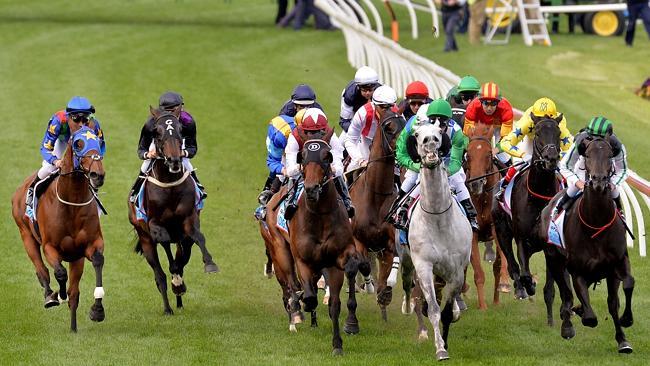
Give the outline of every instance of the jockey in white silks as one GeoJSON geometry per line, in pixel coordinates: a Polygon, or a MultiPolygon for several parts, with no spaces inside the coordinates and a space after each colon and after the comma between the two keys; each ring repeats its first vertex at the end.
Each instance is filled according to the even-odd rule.
{"type": "MultiPolygon", "coordinates": [[[[329,133],[332,129],[329,127],[327,118],[323,111],[317,108],[310,108],[305,111],[301,124],[294,129],[288,139],[285,151],[286,174],[290,178],[289,189],[290,193],[285,212],[285,219],[290,220],[297,208],[297,190],[298,182],[301,176],[302,170],[301,166],[298,162],[298,157],[302,150],[305,141],[302,140],[301,133],[310,139],[320,139],[329,133]]],[[[333,134],[329,142],[333,159],[331,166],[334,184],[345,205],[349,217],[354,217],[354,208],[352,205],[346,185],[342,178],[343,170],[343,147],[335,133],[333,134]]]]}
{"type": "Polygon", "coordinates": [[[371,146],[378,126],[386,111],[394,107],[397,99],[395,91],[391,87],[383,85],[377,88],[373,93],[371,102],[367,103],[355,113],[343,142],[344,146],[351,158],[351,161],[348,167],[348,171],[367,165],[371,146]]]}
{"type": "Polygon", "coordinates": [[[371,100],[372,94],[377,87],[381,86],[377,72],[373,69],[367,66],[361,66],[356,72],[353,80],[349,82],[342,92],[340,106],[340,117],[339,124],[342,129],[339,139],[340,141],[344,140],[354,114],[362,107],[371,100]]]}
{"type": "Polygon", "coordinates": [[[593,117],[586,128],[575,137],[575,142],[570,151],[561,160],[559,166],[560,172],[566,180],[567,188],[564,195],[557,203],[552,212],[551,217],[555,218],[559,212],[560,208],[567,209],[579,192],[583,190],[586,180],[586,172],[584,152],[585,142],[594,138],[603,138],[607,140],[612,148],[612,156],[613,173],[610,179],[610,183],[612,187],[611,194],[611,198],[614,200],[619,211],[622,209],[620,194],[618,187],[625,182],[628,175],[627,168],[626,153],[626,149],[613,132],[613,125],[612,121],[604,117],[593,117]]]}

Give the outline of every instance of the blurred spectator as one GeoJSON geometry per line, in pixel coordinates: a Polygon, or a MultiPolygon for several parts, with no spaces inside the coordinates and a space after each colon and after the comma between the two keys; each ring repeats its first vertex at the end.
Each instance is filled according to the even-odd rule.
{"type": "MultiPolygon", "coordinates": [[[[555,34],[559,33],[559,26],[561,14],[551,14],[552,26],[552,33],[555,34]]],[[[575,13],[566,13],[568,20],[568,30],[570,34],[574,33],[575,27],[575,17],[576,19],[575,13]]],[[[541,6],[556,5],[561,5],[553,1],[549,0],[541,1],[541,6]]],[[[576,0],[564,0],[560,2],[563,5],[575,5],[577,4],[576,0]]]]}
{"type": "Polygon", "coordinates": [[[444,52],[458,51],[457,44],[455,38],[455,33],[459,26],[462,20],[463,10],[463,6],[466,0],[440,0],[443,25],[446,37],[446,41],[444,49],[444,52]]]}
{"type": "MultiPolygon", "coordinates": [[[[294,24],[293,26],[294,30],[298,30],[302,28],[309,17],[313,14],[315,21],[315,28],[318,29],[330,30],[334,28],[330,20],[328,15],[314,5],[314,0],[296,0],[296,4],[290,13],[284,16],[277,24],[278,26],[285,27],[293,20],[294,24]]],[[[280,0],[279,5],[281,5],[282,0],[280,0]]]]}
{"type": "Polygon", "coordinates": [[[625,42],[627,46],[631,47],[633,43],[637,19],[640,17],[647,32],[650,38],[650,2],[647,0],[627,0],[627,6],[629,15],[628,18],[627,30],[625,36],[625,42]]]}
{"type": "Polygon", "coordinates": [[[465,1],[462,11],[463,16],[459,26],[458,32],[459,34],[463,34],[467,33],[468,28],[469,24],[470,13],[469,10],[469,5],[467,1],[465,1]]]}
{"type": "Polygon", "coordinates": [[[276,16],[275,23],[276,25],[286,16],[287,12],[288,4],[288,0],[278,0],[278,11],[276,16]]]}
{"type": "Polygon", "coordinates": [[[486,17],[485,9],[487,0],[468,0],[470,8],[469,31],[469,40],[470,44],[475,45],[479,44],[483,29],[483,25],[485,21],[486,17]]]}

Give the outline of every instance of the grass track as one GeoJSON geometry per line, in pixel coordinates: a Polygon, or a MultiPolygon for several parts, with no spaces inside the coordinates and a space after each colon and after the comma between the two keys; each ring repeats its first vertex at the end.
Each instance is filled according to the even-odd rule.
{"type": "MultiPolygon", "coordinates": [[[[5,218],[0,226],[0,293],[4,296],[0,304],[0,364],[161,364],[420,364],[434,361],[435,353],[431,343],[419,344],[415,342],[415,319],[399,314],[399,291],[393,299],[387,324],[382,324],[373,298],[361,295],[359,309],[362,335],[344,338],[345,357],[330,360],[330,328],[324,307],[320,307],[320,329],[299,328],[297,336],[288,333],[276,281],[262,279],[263,246],[251,215],[259,188],[266,177],[264,138],[267,124],[298,82],[311,83],[332,120],[337,113],[339,91],[354,74],[346,61],[344,40],[340,32],[276,30],[271,24],[276,3],[269,1],[188,1],[155,0],[69,2],[36,0],[27,2],[0,1],[0,109],[7,125],[0,137],[5,177],[0,186],[0,210],[5,218]],[[82,283],[78,335],[68,333],[68,312],[65,306],[45,311],[32,265],[26,257],[10,213],[10,197],[17,185],[41,163],[37,148],[49,116],[76,94],[90,97],[107,136],[105,203],[110,214],[102,219],[106,242],[105,280],[107,321],[94,325],[87,317],[94,282],[92,266],[88,265],[82,283]],[[134,157],[139,133],[150,104],[167,88],[181,91],[198,122],[200,152],[193,162],[211,195],[201,221],[208,244],[223,272],[215,276],[204,275],[196,255],[186,270],[186,308],[172,317],[163,317],[161,302],[147,261],[133,253],[133,234],[126,217],[126,195],[141,162],[134,157]]],[[[603,113],[617,122],[616,130],[628,147],[632,167],[644,176],[650,176],[650,157],[645,153],[650,105],[630,94],[647,75],[646,61],[650,55],[641,31],[634,49],[626,49],[621,38],[606,39],[579,35],[553,37],[553,48],[526,48],[516,35],[509,46],[468,48],[464,35],[460,37],[460,54],[442,54],[442,39],[409,40],[402,23],[404,45],[461,74],[474,73],[481,81],[496,80],[512,103],[522,109],[543,94],[554,98],[574,131],[593,114],[603,113]]],[[[504,305],[482,312],[470,310],[452,328],[450,339],[451,362],[461,364],[646,364],[650,344],[647,323],[649,309],[647,259],[640,259],[636,251],[631,257],[637,284],[634,306],[636,323],[627,333],[636,353],[623,357],[616,354],[612,326],[606,310],[604,285],[592,294],[601,325],[593,330],[577,325],[577,338],[568,342],[560,339],[559,328],[546,328],[541,297],[531,303],[505,298],[504,305]]],[[[541,274],[541,256],[535,256],[534,269],[541,274]]],[[[473,292],[468,303],[476,306],[473,292]]]]}

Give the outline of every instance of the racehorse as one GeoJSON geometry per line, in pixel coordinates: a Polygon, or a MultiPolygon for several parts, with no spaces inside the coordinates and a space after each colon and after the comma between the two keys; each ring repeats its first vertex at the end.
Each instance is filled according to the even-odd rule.
{"type": "MultiPolygon", "coordinates": [[[[535,135],[532,143],[533,147],[531,166],[516,177],[512,189],[511,207],[512,219],[506,212],[498,201],[493,204],[492,215],[499,245],[507,258],[509,275],[514,280],[515,296],[520,299],[535,295],[536,285],[530,273],[529,264],[530,257],[536,252],[543,250],[546,244],[544,241],[538,240],[532,229],[536,224],[543,208],[559,190],[559,183],[556,178],[555,172],[559,159],[560,152],[559,148],[560,134],[559,124],[562,118],[561,114],[555,118],[539,117],[533,116],[535,135]],[[517,245],[518,263],[515,257],[512,245],[513,237],[517,245]]],[[[554,296],[553,278],[547,267],[547,273],[544,291],[544,296],[554,296]]],[[[549,317],[549,326],[552,321],[552,309],[547,309],[549,317]]]]}
{"type": "MultiPolygon", "coordinates": [[[[474,273],[474,281],[476,285],[479,305],[479,309],[487,309],[484,292],[485,275],[481,266],[480,250],[478,245],[478,241],[487,242],[496,239],[491,211],[494,198],[494,189],[498,187],[499,181],[498,169],[493,162],[492,147],[491,141],[494,129],[488,125],[479,123],[470,131],[464,167],[467,177],[467,186],[478,214],[477,219],[479,226],[479,233],[473,233],[471,262],[474,273]]],[[[499,304],[499,292],[509,292],[509,283],[506,259],[498,245],[496,259],[493,264],[494,282],[493,304],[499,304]]]]}
{"type": "Polygon", "coordinates": [[[368,258],[368,251],[375,252],[380,262],[377,289],[377,302],[381,308],[383,320],[387,319],[386,308],[392,300],[392,287],[396,285],[397,268],[399,264],[399,258],[396,254],[396,229],[384,220],[398,194],[394,185],[395,163],[395,149],[396,141],[405,124],[404,118],[392,111],[387,111],[377,129],[370,149],[367,167],[350,188],[350,195],[357,212],[352,220],[352,226],[355,243],[358,251],[368,258]],[[388,284],[389,276],[393,267],[395,271],[388,284]]]}
{"type": "MultiPolygon", "coordinates": [[[[323,269],[327,269],[330,289],[329,314],[332,322],[333,338],[332,336],[333,354],[343,354],[338,320],[341,306],[340,293],[344,280],[344,275],[348,280],[349,299],[347,303],[348,313],[345,328],[346,333],[359,333],[359,328],[356,316],[355,277],[359,268],[366,277],[370,274],[370,265],[356,250],[346,209],[340,200],[332,179],[331,163],[333,159],[329,142],[334,132],[330,130],[322,139],[309,139],[303,131],[299,130],[300,137],[304,144],[301,157],[301,163],[303,175],[304,193],[298,200],[298,209],[289,223],[289,234],[275,230],[278,197],[284,190],[280,191],[269,203],[271,208],[266,221],[274,243],[270,250],[278,280],[282,286],[284,281],[291,293],[288,311],[291,317],[296,317],[295,300],[297,296],[293,263],[298,274],[299,282],[303,292],[302,299],[304,311],[312,313],[312,326],[317,326],[315,310],[317,306],[317,282],[323,269]],[[286,250],[287,241],[290,248],[290,258],[286,250]],[[286,276],[285,281],[280,276],[286,276]]],[[[298,319],[294,319],[290,325],[294,325],[298,319]]],[[[269,240],[266,236],[267,249],[269,240]]]]}
{"type": "Polygon", "coordinates": [[[171,112],[163,111],[150,107],[150,111],[155,121],[155,132],[153,140],[158,157],[152,161],[152,166],[145,185],[142,203],[147,216],[146,220],[138,220],[135,203],[129,202],[129,220],[134,227],[138,236],[135,251],[143,255],[153,270],[157,287],[162,296],[165,314],[169,315],[173,314],[167,295],[166,276],[161,266],[156,248],[157,242],[163,246],[169,262],[169,270],[172,275],[172,290],[176,297],[177,309],[183,306],[181,296],[187,291],[183,278],[183,271],[190,258],[192,245],[196,242],[202,251],[205,273],[215,273],[219,271],[205,245],[205,238],[200,229],[199,211],[195,207],[195,183],[188,178],[191,172],[184,169],[182,163],[182,148],[181,126],[179,120],[180,106],[171,112]],[[177,243],[176,258],[172,254],[171,243],[177,243]]]}
{"type": "Polygon", "coordinates": [[[450,325],[454,315],[455,299],[460,293],[464,283],[465,269],[469,263],[472,247],[472,231],[468,221],[451,194],[446,170],[442,158],[438,154],[442,139],[442,133],[438,121],[434,124],[424,124],[414,134],[417,141],[417,152],[421,159],[420,181],[421,187],[420,199],[412,214],[408,236],[411,252],[411,257],[417,273],[424,296],[428,304],[428,317],[434,329],[437,360],[448,359],[447,341],[450,325]],[[434,275],[447,283],[443,289],[441,302],[444,306],[442,313],[437,301],[434,283],[434,275]],[[440,320],[442,320],[442,335],[439,326],[440,320]]]}
{"type": "Polygon", "coordinates": [[[83,273],[85,258],[92,262],[96,274],[95,301],[90,310],[90,320],[98,322],[104,321],[105,316],[102,300],[104,296],[102,277],[104,242],[99,220],[98,206],[93,191],[103,185],[105,174],[100,153],[99,139],[94,133],[92,128],[70,124],[72,135],[67,145],[58,174],[46,189],[38,201],[34,223],[25,214],[25,193],[36,174],[31,175],[18,188],[12,198],[12,214],[17,225],[27,253],[34,265],[39,282],[44,289],[45,308],[56,306],[69,297],[69,305],[71,317],[71,331],[77,332],[77,319],[76,314],[79,302],[79,283],[83,273]],[[39,246],[42,246],[47,261],[54,269],[54,275],[59,285],[59,291],[55,292],[51,289],[49,272],[44,263],[39,246]],[[69,286],[66,291],[68,274],[61,261],[70,262],[69,286]]]}
{"type": "MultiPolygon", "coordinates": [[[[632,348],[621,327],[630,327],[633,323],[631,303],[634,284],[625,239],[625,225],[611,197],[610,177],[613,173],[612,158],[612,148],[605,138],[597,138],[587,142],[583,141],[578,147],[579,154],[585,157],[586,179],[583,195],[566,211],[563,228],[564,237],[563,248],[553,245],[547,245],[544,250],[548,266],[558,284],[562,301],[560,314],[562,319],[561,335],[565,338],[571,338],[576,334],[570,319],[572,311],[573,294],[568,280],[563,274],[567,269],[572,277],[576,294],[582,306],[574,310],[581,316],[582,324],[589,327],[596,327],[598,321],[589,301],[588,287],[603,279],[607,280],[608,306],[615,328],[615,335],[619,353],[632,353],[632,348]],[[619,319],[619,304],[618,289],[622,280],[626,301],[623,315],[619,319]]],[[[561,193],[543,210],[537,234],[546,239],[549,225],[550,214],[557,201],[564,193],[561,193]]]]}

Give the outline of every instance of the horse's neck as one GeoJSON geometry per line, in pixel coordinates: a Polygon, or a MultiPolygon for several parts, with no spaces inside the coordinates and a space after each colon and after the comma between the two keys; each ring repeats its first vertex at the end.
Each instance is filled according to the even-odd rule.
{"type": "Polygon", "coordinates": [[[319,196],[319,198],[316,202],[312,202],[306,198],[306,194],[303,195],[305,200],[305,204],[307,208],[306,213],[307,215],[316,216],[321,216],[325,213],[332,213],[339,206],[336,189],[333,182],[328,182],[319,196]]]}
{"type": "Polygon", "coordinates": [[[447,175],[441,163],[441,165],[433,169],[423,168],[420,170],[421,178],[421,189],[420,187],[421,202],[424,202],[425,208],[428,211],[442,212],[444,210],[450,205],[452,199],[447,179],[447,175]]]}
{"type": "Polygon", "coordinates": [[[383,148],[383,135],[380,127],[377,127],[376,133],[371,146],[369,156],[369,163],[367,167],[367,180],[366,184],[370,186],[373,192],[386,193],[393,191],[393,178],[395,167],[395,160],[393,155],[389,152],[385,152],[383,148]]]}
{"type": "Polygon", "coordinates": [[[600,194],[594,191],[591,187],[585,186],[581,208],[581,213],[590,225],[603,225],[609,222],[614,214],[615,206],[614,200],[610,198],[610,193],[600,194]]]}
{"type": "MultiPolygon", "coordinates": [[[[530,189],[536,193],[551,196],[555,194],[558,190],[558,184],[556,176],[554,170],[546,170],[541,168],[537,165],[533,163],[529,170],[527,183],[530,189]]],[[[533,157],[533,161],[535,161],[535,157],[533,157]]]]}

